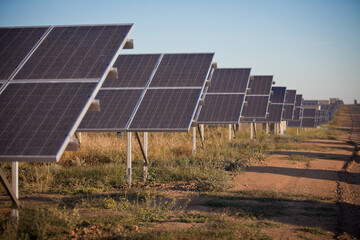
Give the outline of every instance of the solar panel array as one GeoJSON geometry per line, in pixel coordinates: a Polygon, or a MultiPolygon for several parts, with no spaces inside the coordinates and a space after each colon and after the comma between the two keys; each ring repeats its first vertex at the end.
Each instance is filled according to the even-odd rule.
{"type": "Polygon", "coordinates": [[[250,76],[251,68],[245,68],[243,69],[214,69],[211,78],[211,86],[206,93],[205,104],[201,109],[197,122],[199,124],[234,124],[239,123],[243,106],[243,104],[250,76]]]}
{"type": "Polygon", "coordinates": [[[245,105],[243,110],[241,122],[253,122],[257,119],[261,120],[262,119],[266,118],[267,113],[268,109],[268,104],[270,97],[271,89],[273,81],[273,76],[251,76],[250,78],[249,87],[248,85],[249,90],[246,96],[246,100],[247,104],[245,105]]]}
{"type": "Polygon", "coordinates": [[[98,25],[94,26],[66,26],[23,28],[0,28],[0,49],[1,55],[0,64],[3,68],[0,73],[3,83],[0,98],[0,160],[5,161],[58,161],[87,110],[116,58],[119,51],[125,43],[128,35],[132,29],[132,25],[98,25]],[[21,46],[18,50],[17,45],[21,46]]]}
{"type": "Polygon", "coordinates": [[[288,121],[292,120],[294,116],[295,103],[296,99],[296,90],[286,90],[286,93],[284,105],[284,110],[283,114],[282,119],[288,121]]]}
{"type": "Polygon", "coordinates": [[[118,79],[106,79],[97,97],[100,101],[102,110],[99,112],[89,112],[79,127],[79,131],[153,131],[188,131],[193,119],[212,64],[213,53],[195,54],[187,54],[142,54],[120,55],[117,60],[114,66],[118,68],[118,79]]]}
{"type": "Polygon", "coordinates": [[[277,123],[281,122],[282,119],[283,109],[285,99],[286,87],[280,87],[274,86],[272,88],[269,105],[268,108],[268,114],[266,118],[261,120],[257,119],[256,122],[269,123],[277,123]]]}

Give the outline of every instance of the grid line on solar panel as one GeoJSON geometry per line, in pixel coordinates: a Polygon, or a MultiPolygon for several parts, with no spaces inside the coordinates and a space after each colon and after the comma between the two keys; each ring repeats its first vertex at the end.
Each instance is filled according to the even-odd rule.
{"type": "Polygon", "coordinates": [[[175,131],[188,131],[189,128],[194,115],[196,106],[201,93],[200,89],[148,89],[144,95],[143,99],[129,125],[128,130],[131,131],[164,131],[168,129],[175,131]]]}
{"type": "Polygon", "coordinates": [[[214,69],[211,79],[211,86],[208,91],[208,93],[223,93],[232,92],[245,93],[248,85],[250,74],[251,69],[250,68],[238,69],[225,69],[217,68],[219,69],[214,69]]]}
{"type": "Polygon", "coordinates": [[[283,104],[285,99],[286,87],[272,87],[272,92],[273,92],[270,97],[271,104],[278,103],[283,104]]]}
{"type": "Polygon", "coordinates": [[[189,53],[191,54],[164,54],[164,55],[154,76],[151,82],[149,87],[203,87],[206,79],[209,74],[212,61],[214,54],[212,53],[203,53],[195,54],[189,53]]]}
{"type": "Polygon", "coordinates": [[[84,26],[54,27],[14,78],[16,79],[64,79],[99,78],[103,75],[114,55],[124,42],[126,37],[133,25],[114,25],[112,26],[84,26]]]}
{"type": "Polygon", "coordinates": [[[295,104],[296,96],[296,90],[286,90],[285,103],[286,104],[295,104]]]}
{"type": "Polygon", "coordinates": [[[15,28],[0,28],[0,79],[7,80],[16,69],[26,58],[29,54],[37,45],[44,36],[49,27],[19,27],[15,28]]]}
{"type": "Polygon", "coordinates": [[[197,122],[200,124],[207,123],[238,123],[240,120],[244,97],[244,94],[223,95],[219,94],[212,94],[206,96],[205,100],[205,104],[202,108],[197,122]]]}
{"type": "Polygon", "coordinates": [[[247,94],[247,96],[254,95],[269,95],[270,93],[273,80],[273,76],[261,76],[257,75],[255,76],[251,76],[250,79],[249,83],[248,88],[250,88],[250,93],[247,94]]]}

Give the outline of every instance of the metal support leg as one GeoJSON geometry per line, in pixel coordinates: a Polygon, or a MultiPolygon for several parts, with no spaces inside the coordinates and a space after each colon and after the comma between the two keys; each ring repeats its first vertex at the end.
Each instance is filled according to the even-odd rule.
{"type": "Polygon", "coordinates": [[[232,126],[230,123],[228,126],[229,134],[228,138],[229,136],[229,142],[231,142],[232,138],[232,126]]]}
{"type": "Polygon", "coordinates": [[[82,139],[81,136],[82,138],[81,134],[82,136],[81,132],[76,132],[75,135],[78,140],[79,144],[81,144],[82,139]]]}
{"type": "Polygon", "coordinates": [[[193,127],[192,129],[193,133],[192,140],[192,154],[195,154],[196,152],[196,127],[193,127]]]}
{"type": "Polygon", "coordinates": [[[269,123],[265,123],[265,129],[266,135],[269,135],[269,123]]]}
{"type": "Polygon", "coordinates": [[[233,126],[233,134],[235,140],[236,137],[237,125],[235,124],[231,125],[233,126]]]}
{"type": "Polygon", "coordinates": [[[127,134],[127,168],[126,179],[129,187],[131,187],[132,179],[132,171],[131,162],[132,158],[131,151],[132,150],[131,147],[132,134],[133,133],[129,132],[127,134]]]}
{"type": "Polygon", "coordinates": [[[200,128],[202,141],[204,141],[204,124],[200,124],[200,128]]]}
{"type": "Polygon", "coordinates": [[[201,125],[197,125],[198,130],[199,132],[201,144],[201,148],[204,148],[204,137],[203,133],[201,129],[201,125]]]}
{"type": "Polygon", "coordinates": [[[254,138],[254,131],[253,124],[255,123],[250,123],[250,140],[253,140],[254,138]]]}
{"type": "Polygon", "coordinates": [[[148,156],[148,132],[144,132],[144,159],[145,157],[143,168],[143,182],[146,182],[148,175],[148,169],[149,165],[148,156]]]}
{"type": "MultiPolygon", "coordinates": [[[[12,162],[12,177],[11,186],[16,198],[19,199],[19,193],[18,182],[19,178],[18,171],[19,162],[12,162]]],[[[17,204],[13,204],[11,210],[11,215],[12,219],[14,222],[18,222],[19,220],[19,211],[17,206],[15,205],[17,204]]]]}

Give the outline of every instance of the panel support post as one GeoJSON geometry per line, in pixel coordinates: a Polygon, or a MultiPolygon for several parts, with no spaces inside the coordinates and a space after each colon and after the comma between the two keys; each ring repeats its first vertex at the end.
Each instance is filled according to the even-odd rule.
{"type": "Polygon", "coordinates": [[[254,135],[254,139],[258,138],[257,137],[256,132],[257,129],[256,128],[256,123],[255,122],[253,123],[254,133],[253,131],[254,135]]]}
{"type": "Polygon", "coordinates": [[[198,131],[200,136],[201,144],[201,148],[204,148],[204,134],[203,136],[204,132],[204,126],[202,123],[201,125],[197,125],[198,131]],[[202,125],[202,129],[201,127],[202,125]]]}
{"type": "Polygon", "coordinates": [[[132,177],[132,171],[131,162],[132,158],[131,151],[132,149],[131,144],[132,138],[132,134],[131,132],[127,132],[127,165],[126,180],[127,182],[129,187],[131,187],[132,177]]]}
{"type": "Polygon", "coordinates": [[[81,144],[81,138],[82,140],[81,136],[81,132],[76,132],[75,135],[78,140],[78,143],[81,144]]]}
{"type": "MultiPolygon", "coordinates": [[[[11,186],[16,198],[19,199],[19,185],[18,181],[19,179],[18,170],[19,162],[15,161],[17,162],[12,162],[12,177],[11,186]]],[[[13,222],[15,223],[19,221],[19,213],[18,206],[15,204],[13,204],[11,210],[11,217],[13,222]]]]}
{"type": "Polygon", "coordinates": [[[234,140],[236,137],[237,125],[235,124],[231,125],[233,126],[233,130],[234,140]]]}
{"type": "Polygon", "coordinates": [[[269,131],[270,133],[269,128],[269,123],[265,123],[265,129],[266,135],[269,135],[269,131]]]}
{"type": "Polygon", "coordinates": [[[204,141],[204,124],[200,124],[200,128],[201,136],[202,141],[204,141]]]}
{"type": "Polygon", "coordinates": [[[139,132],[135,132],[136,137],[138,141],[138,143],[140,147],[142,154],[144,158],[143,171],[143,182],[145,183],[147,179],[148,171],[149,161],[147,157],[147,147],[148,143],[147,139],[148,137],[148,133],[146,132],[144,132],[144,146],[141,142],[141,139],[138,133],[139,132]]]}
{"type": "Polygon", "coordinates": [[[253,124],[255,123],[250,123],[250,140],[253,140],[254,138],[254,133],[253,124]]]}
{"type": "Polygon", "coordinates": [[[232,126],[230,123],[228,126],[229,136],[228,134],[229,140],[230,143],[232,139],[232,126]]]}
{"type": "Polygon", "coordinates": [[[193,127],[192,130],[193,134],[192,139],[192,154],[195,154],[196,152],[196,127],[193,127]]]}

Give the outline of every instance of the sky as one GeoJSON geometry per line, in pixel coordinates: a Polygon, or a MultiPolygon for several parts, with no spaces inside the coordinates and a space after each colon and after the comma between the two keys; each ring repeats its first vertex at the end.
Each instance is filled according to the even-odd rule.
{"type": "Polygon", "coordinates": [[[215,60],[220,68],[233,68],[252,67],[251,75],[273,75],[277,86],[285,86],[289,89],[295,89],[307,99],[328,99],[332,97],[339,97],[346,103],[353,103],[356,98],[360,103],[360,0],[215,0],[183,0],[179,1],[171,0],[142,0],[98,0],[0,0],[0,27],[11,26],[65,25],[92,24],[135,23],[134,28],[130,38],[134,39],[135,48],[131,50],[123,50],[123,53],[163,53],[194,52],[215,52],[215,60]]]}

